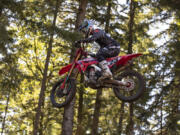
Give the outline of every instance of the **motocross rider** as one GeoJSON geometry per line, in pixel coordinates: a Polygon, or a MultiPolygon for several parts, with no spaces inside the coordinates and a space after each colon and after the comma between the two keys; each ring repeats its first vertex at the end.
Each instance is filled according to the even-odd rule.
{"type": "Polygon", "coordinates": [[[100,45],[100,49],[99,50],[96,54],[95,56],[97,59],[99,63],[99,67],[101,68],[103,72],[102,73],[102,77],[101,75],[100,80],[102,79],[111,78],[112,76],[112,74],[108,66],[108,61],[107,63],[106,58],[114,57],[118,55],[120,51],[120,44],[108,35],[104,30],[97,28],[95,28],[94,23],[92,20],[86,20],[80,25],[79,30],[80,31],[84,33],[86,38],[75,42],[75,46],[78,48],[80,43],[87,43],[94,42],[94,41],[100,45]]]}

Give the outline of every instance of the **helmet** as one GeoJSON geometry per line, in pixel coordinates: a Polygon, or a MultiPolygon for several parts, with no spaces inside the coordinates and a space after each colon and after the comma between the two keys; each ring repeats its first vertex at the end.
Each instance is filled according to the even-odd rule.
{"type": "Polygon", "coordinates": [[[81,31],[86,34],[87,37],[90,33],[90,29],[94,27],[94,22],[91,20],[86,20],[79,26],[78,30],[81,31]]]}

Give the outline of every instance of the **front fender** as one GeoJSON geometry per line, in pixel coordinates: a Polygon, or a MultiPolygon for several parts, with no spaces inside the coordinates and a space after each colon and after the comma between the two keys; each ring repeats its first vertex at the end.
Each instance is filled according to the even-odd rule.
{"type": "Polygon", "coordinates": [[[62,75],[70,70],[72,66],[72,62],[71,64],[68,64],[68,65],[64,67],[59,70],[59,75],[62,75]]]}
{"type": "MultiPolygon", "coordinates": [[[[80,71],[78,72],[85,71],[89,65],[95,64],[99,63],[97,61],[93,59],[94,60],[90,59],[91,60],[87,59],[85,60],[80,60],[76,62],[75,68],[76,68],[80,71]]],[[[70,64],[64,67],[59,70],[59,75],[62,75],[70,70],[73,64],[73,63],[70,64]]]]}
{"type": "MultiPolygon", "coordinates": [[[[70,71],[71,68],[73,64],[72,63],[64,67],[59,70],[59,75],[62,75],[69,71],[70,71]]],[[[76,64],[74,68],[76,68],[80,71],[78,72],[81,72],[81,70],[85,70],[83,67],[85,66],[81,67],[81,64],[77,63],[76,64]]]]}

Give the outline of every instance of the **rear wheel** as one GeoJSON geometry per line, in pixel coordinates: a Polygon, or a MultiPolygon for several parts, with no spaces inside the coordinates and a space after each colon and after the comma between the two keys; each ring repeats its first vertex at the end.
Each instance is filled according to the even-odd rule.
{"type": "Polygon", "coordinates": [[[63,107],[69,103],[70,103],[74,96],[75,96],[76,90],[75,80],[73,79],[69,79],[66,83],[66,85],[64,89],[61,89],[60,87],[64,80],[65,79],[62,79],[58,81],[53,87],[51,91],[50,98],[53,105],[54,106],[58,108],[63,107]]]}
{"type": "Polygon", "coordinates": [[[126,71],[121,74],[116,78],[114,79],[116,80],[126,82],[130,85],[126,86],[121,86],[117,88],[118,87],[114,88],[113,89],[113,90],[116,96],[121,100],[128,102],[134,101],[138,99],[143,93],[145,89],[145,82],[142,76],[142,75],[137,72],[133,70],[128,70],[126,71]]]}

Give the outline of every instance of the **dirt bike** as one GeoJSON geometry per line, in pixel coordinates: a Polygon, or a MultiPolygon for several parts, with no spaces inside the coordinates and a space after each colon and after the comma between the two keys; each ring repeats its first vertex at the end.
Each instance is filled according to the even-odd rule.
{"type": "Polygon", "coordinates": [[[54,106],[59,108],[64,106],[71,102],[76,93],[76,79],[78,75],[78,73],[83,73],[84,77],[84,83],[85,87],[89,87],[94,89],[105,88],[112,88],[116,96],[121,100],[128,102],[134,101],[136,100],[142,95],[145,88],[145,82],[142,75],[136,71],[129,68],[132,64],[132,59],[142,55],[143,54],[137,53],[139,54],[130,54],[123,56],[118,56],[105,59],[109,62],[108,63],[109,67],[113,75],[113,78],[108,78],[103,80],[99,80],[102,74],[102,71],[100,67],[99,69],[98,62],[96,59],[93,54],[88,54],[88,53],[84,51],[84,46],[81,45],[81,47],[77,49],[77,50],[74,61],[70,64],[64,67],[59,70],[59,75],[61,76],[65,74],[66,72],[66,75],[54,85],[51,91],[50,98],[53,105],[54,106]]]}

